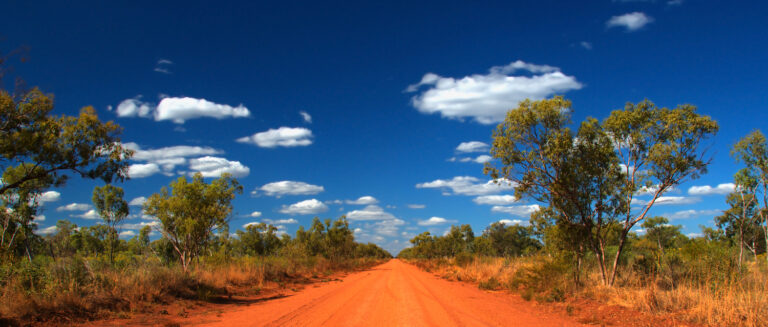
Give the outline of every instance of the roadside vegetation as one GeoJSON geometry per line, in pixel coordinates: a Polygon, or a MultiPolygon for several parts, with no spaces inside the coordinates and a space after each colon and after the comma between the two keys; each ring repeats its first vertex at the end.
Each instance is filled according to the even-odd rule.
{"type": "MultiPolygon", "coordinates": [[[[149,198],[144,205],[142,214],[149,215],[138,234],[127,240],[119,237],[121,226],[130,213],[122,188],[114,184],[128,179],[127,168],[133,152],[120,145],[121,127],[114,123],[100,121],[92,107],[83,108],[77,117],[52,115],[53,97],[37,89],[25,89],[19,82],[13,92],[0,89],[0,238],[0,325],[46,321],[71,322],[89,319],[121,316],[157,310],[157,304],[167,304],[180,299],[199,300],[215,300],[238,295],[258,295],[266,289],[284,288],[291,284],[327,279],[334,272],[370,266],[392,256],[375,244],[357,243],[345,217],[322,220],[315,218],[308,230],[301,227],[293,238],[272,225],[257,222],[230,235],[229,224],[233,209],[231,202],[243,189],[236,179],[227,174],[206,181],[201,174],[180,177],[149,198]],[[92,226],[78,226],[67,220],[59,220],[53,233],[43,236],[37,234],[37,221],[44,192],[53,187],[63,186],[72,176],[103,181],[104,185],[94,188],[92,202],[101,222],[92,226]]],[[[5,68],[2,57],[0,61],[0,83],[4,78],[5,68]]]]}
{"type": "Polygon", "coordinates": [[[727,198],[728,209],[714,219],[716,228],[702,227],[701,234],[688,237],[680,232],[682,227],[670,224],[669,218],[648,215],[654,204],[672,199],[667,195],[683,182],[697,178],[706,172],[709,162],[707,141],[718,131],[717,123],[709,117],[698,114],[692,105],[682,105],[672,109],[658,107],[649,101],[626,105],[625,109],[612,111],[603,121],[587,117],[574,131],[571,119],[571,102],[561,97],[546,100],[521,102],[494,131],[491,154],[496,160],[486,165],[485,170],[497,183],[513,183],[517,200],[539,204],[525,226],[506,226],[495,222],[476,237],[469,225],[453,226],[443,237],[422,233],[411,240],[412,246],[397,255],[448,278],[476,282],[484,289],[509,289],[520,293],[524,298],[547,302],[583,297],[660,314],[668,314],[693,322],[721,326],[762,326],[768,319],[768,267],[766,253],[768,222],[768,145],[761,131],[751,132],[731,148],[731,155],[744,167],[734,174],[734,190],[727,198]]]}

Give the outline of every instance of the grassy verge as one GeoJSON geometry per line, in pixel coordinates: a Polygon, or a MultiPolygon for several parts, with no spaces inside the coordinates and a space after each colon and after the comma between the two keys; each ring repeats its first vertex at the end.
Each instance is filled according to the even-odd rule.
{"type": "Polygon", "coordinates": [[[702,274],[698,276],[686,276],[673,279],[658,276],[652,277],[632,272],[622,274],[615,287],[605,287],[600,285],[599,272],[595,269],[588,268],[582,274],[583,285],[576,287],[573,283],[570,267],[543,256],[507,258],[486,257],[439,259],[413,259],[409,262],[447,279],[477,283],[479,288],[493,290],[506,289],[520,294],[524,299],[542,302],[558,302],[570,298],[576,299],[584,298],[608,304],[617,305],[656,315],[671,315],[679,319],[695,323],[716,326],[764,326],[768,319],[768,271],[765,265],[753,262],[746,268],[744,273],[731,275],[724,278],[702,274]]]}
{"type": "Polygon", "coordinates": [[[321,257],[290,258],[269,256],[244,257],[230,258],[226,260],[202,260],[187,274],[177,265],[167,265],[152,257],[134,257],[126,264],[118,267],[107,264],[98,258],[84,258],[76,256],[53,261],[45,257],[38,257],[32,262],[18,262],[13,265],[0,265],[0,325],[7,324],[43,322],[71,322],[116,317],[126,317],[133,313],[147,312],[153,305],[170,303],[182,299],[201,301],[210,301],[235,295],[256,295],[268,288],[283,287],[288,283],[310,277],[326,276],[339,271],[346,271],[373,266],[382,260],[363,258],[331,261],[321,257]]]}

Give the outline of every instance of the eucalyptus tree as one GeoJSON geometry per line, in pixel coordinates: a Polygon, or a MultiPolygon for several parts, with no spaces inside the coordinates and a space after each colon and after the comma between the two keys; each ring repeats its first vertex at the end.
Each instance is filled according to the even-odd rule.
{"type": "MultiPolygon", "coordinates": [[[[736,160],[745,164],[745,169],[743,174],[745,178],[754,180],[755,188],[751,191],[757,204],[756,218],[762,226],[767,252],[768,250],[768,143],[765,137],[760,130],[755,130],[738,141],[732,149],[731,154],[736,160]]],[[[768,255],[765,259],[768,260],[768,255]]]]}
{"type": "Polygon", "coordinates": [[[595,253],[603,283],[610,286],[614,283],[621,255],[630,229],[645,218],[650,208],[663,193],[688,178],[695,178],[706,171],[707,161],[698,145],[717,131],[717,124],[708,117],[697,114],[695,107],[686,104],[673,109],[658,108],[649,101],[627,105],[624,110],[617,110],[601,123],[593,118],[586,119],[575,132],[568,127],[571,123],[571,102],[558,96],[551,99],[536,101],[525,100],[508,112],[505,119],[494,132],[491,153],[501,164],[497,167],[492,163],[485,164],[485,172],[496,180],[502,179],[514,182],[516,197],[530,198],[548,205],[564,231],[575,234],[580,248],[585,246],[595,253]],[[606,257],[606,245],[618,227],[620,231],[617,240],[618,246],[611,268],[606,257]],[[640,190],[652,188],[652,199],[644,203],[638,213],[633,207],[633,198],[640,190]]]}
{"type": "Polygon", "coordinates": [[[97,212],[109,229],[109,234],[107,238],[107,242],[108,246],[110,263],[114,263],[114,250],[118,243],[118,238],[119,232],[116,227],[129,215],[129,207],[127,202],[123,199],[124,193],[122,188],[108,184],[101,187],[95,187],[93,193],[92,200],[97,212]]]}
{"type": "Polygon", "coordinates": [[[171,182],[170,189],[163,187],[160,192],[149,197],[143,206],[147,215],[153,216],[160,220],[159,232],[169,241],[179,257],[180,263],[184,271],[188,271],[189,264],[196,258],[209,242],[215,230],[228,227],[228,220],[233,208],[231,202],[237,194],[242,193],[242,187],[237,180],[226,172],[209,184],[205,182],[202,174],[196,173],[190,182],[184,175],[180,177],[175,181],[171,182]]]}
{"type": "Polygon", "coordinates": [[[718,123],[708,116],[698,114],[696,107],[688,104],[680,105],[673,109],[658,107],[647,99],[637,104],[627,103],[623,110],[614,110],[603,122],[603,129],[610,136],[623,173],[622,192],[622,217],[618,219],[622,227],[618,248],[614,260],[609,285],[614,284],[620,257],[630,229],[645,218],[655,203],[666,191],[688,180],[695,179],[707,172],[707,167],[711,160],[704,147],[704,141],[718,132],[718,123]],[[635,196],[642,192],[648,193],[652,199],[639,203],[639,208],[633,205],[635,196]]]}

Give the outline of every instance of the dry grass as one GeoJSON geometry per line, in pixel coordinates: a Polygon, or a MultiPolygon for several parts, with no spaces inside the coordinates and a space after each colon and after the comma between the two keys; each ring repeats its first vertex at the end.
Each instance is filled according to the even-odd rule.
{"type": "Polygon", "coordinates": [[[188,273],[184,273],[178,266],[166,266],[155,260],[148,259],[123,268],[100,267],[87,260],[62,260],[30,267],[29,272],[19,271],[4,274],[0,281],[0,326],[6,318],[24,321],[58,321],[85,320],[109,317],[121,312],[142,312],[154,304],[168,304],[178,299],[207,300],[217,297],[236,295],[254,295],[269,287],[279,287],[295,280],[327,275],[340,270],[348,270],[373,265],[379,261],[372,259],[357,259],[334,263],[326,259],[311,257],[296,259],[276,257],[245,257],[229,259],[226,263],[201,263],[188,273]]]}
{"type": "MultiPolygon", "coordinates": [[[[725,283],[708,280],[706,276],[677,281],[673,288],[668,282],[657,280],[644,280],[641,276],[631,273],[624,274],[614,287],[601,287],[597,270],[586,271],[583,276],[585,285],[577,290],[572,288],[567,291],[573,295],[622,306],[653,314],[671,315],[691,322],[715,326],[767,326],[768,318],[768,271],[765,266],[752,263],[747,272],[739,277],[735,276],[725,283]]],[[[548,301],[547,296],[537,296],[530,291],[530,287],[516,285],[516,281],[529,282],[524,273],[536,268],[542,262],[541,258],[519,258],[513,259],[480,257],[466,265],[457,265],[454,259],[410,260],[415,264],[446,279],[474,282],[484,289],[505,287],[521,293],[525,299],[529,299],[535,296],[539,300],[548,301]]]]}

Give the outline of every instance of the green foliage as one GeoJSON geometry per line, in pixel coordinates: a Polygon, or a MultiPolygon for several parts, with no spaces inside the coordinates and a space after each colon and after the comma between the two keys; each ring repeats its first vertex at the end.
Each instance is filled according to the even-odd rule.
{"type": "Polygon", "coordinates": [[[74,172],[85,178],[100,179],[109,182],[127,178],[128,159],[132,156],[132,151],[123,148],[118,137],[121,131],[120,126],[111,122],[101,123],[92,107],[84,107],[78,117],[64,116],[57,117],[50,115],[53,108],[53,98],[36,89],[14,96],[4,90],[0,90],[0,169],[6,172],[11,168],[16,168],[12,178],[6,179],[0,187],[0,195],[23,187],[25,183],[32,181],[41,181],[47,186],[59,186],[64,184],[68,177],[67,172],[74,172]]]}
{"type": "Polygon", "coordinates": [[[234,198],[236,193],[242,193],[242,186],[230,175],[225,173],[219,178],[214,180],[209,184],[204,182],[202,174],[198,173],[193,176],[192,181],[183,176],[170,184],[171,191],[164,187],[160,193],[153,194],[144,205],[145,213],[159,219],[162,225],[161,231],[164,237],[168,239],[178,254],[181,265],[186,271],[191,261],[203,250],[208,243],[215,229],[228,228],[227,220],[232,210],[231,202],[234,198]]]}
{"type": "Polygon", "coordinates": [[[621,254],[630,229],[643,219],[656,200],[663,192],[689,178],[696,178],[706,172],[707,161],[699,148],[700,143],[718,131],[717,123],[707,116],[699,115],[693,105],[681,105],[674,109],[659,108],[649,101],[634,104],[628,103],[624,110],[615,110],[602,123],[593,118],[586,118],[575,133],[568,127],[571,122],[571,102],[559,96],[551,99],[520,102],[517,108],[508,111],[506,118],[493,133],[492,156],[502,164],[487,163],[484,171],[496,180],[503,179],[515,183],[515,195],[519,198],[530,198],[547,205],[553,225],[560,225],[558,232],[573,235],[559,238],[577,243],[568,245],[580,259],[587,248],[596,255],[604,284],[610,285],[614,282],[621,254]],[[633,197],[642,189],[651,190],[652,197],[638,213],[631,207],[633,197]],[[605,244],[613,237],[619,238],[611,271],[608,261],[605,244]]]}
{"type": "Polygon", "coordinates": [[[128,216],[129,212],[128,203],[123,199],[124,193],[122,188],[108,184],[102,187],[95,187],[93,193],[92,201],[98,213],[109,229],[108,234],[107,246],[109,250],[110,263],[114,261],[114,250],[117,245],[118,235],[118,231],[116,227],[128,216]]]}

